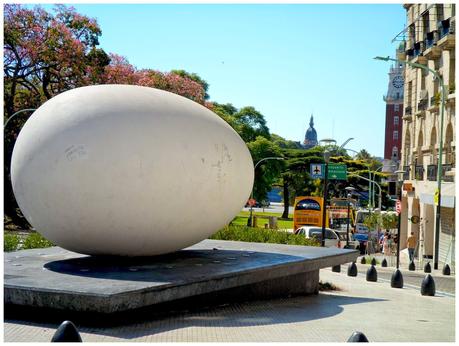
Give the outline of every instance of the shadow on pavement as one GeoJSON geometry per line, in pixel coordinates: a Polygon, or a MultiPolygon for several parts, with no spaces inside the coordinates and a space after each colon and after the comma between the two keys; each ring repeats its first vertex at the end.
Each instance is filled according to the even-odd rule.
{"type": "Polygon", "coordinates": [[[199,297],[191,298],[172,304],[165,304],[151,308],[146,308],[126,313],[108,315],[75,313],[18,307],[14,306],[5,306],[5,323],[25,324],[57,329],[60,323],[65,320],[71,320],[76,324],[80,332],[108,336],[127,340],[192,327],[211,328],[242,327],[294,323],[328,318],[341,313],[344,305],[368,303],[382,301],[386,299],[352,297],[339,294],[330,293],[324,294],[278,298],[279,299],[230,302],[216,306],[212,306],[212,298],[206,297],[199,297]]]}

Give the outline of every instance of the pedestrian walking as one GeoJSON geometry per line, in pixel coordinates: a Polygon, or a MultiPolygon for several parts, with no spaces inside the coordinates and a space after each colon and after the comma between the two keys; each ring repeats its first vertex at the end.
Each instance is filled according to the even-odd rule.
{"type": "Polygon", "coordinates": [[[414,254],[416,246],[417,240],[415,236],[413,230],[407,240],[407,245],[410,261],[414,261],[414,254]]]}
{"type": "Polygon", "coordinates": [[[384,234],[383,243],[383,253],[385,256],[389,256],[390,254],[389,238],[389,234],[387,232],[384,234]]]}

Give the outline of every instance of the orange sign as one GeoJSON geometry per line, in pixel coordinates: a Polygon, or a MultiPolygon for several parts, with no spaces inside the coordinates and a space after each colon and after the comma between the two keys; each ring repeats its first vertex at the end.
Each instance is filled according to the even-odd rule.
{"type": "Polygon", "coordinates": [[[403,190],[409,192],[414,191],[414,187],[413,187],[412,183],[404,183],[403,186],[403,190]]]}

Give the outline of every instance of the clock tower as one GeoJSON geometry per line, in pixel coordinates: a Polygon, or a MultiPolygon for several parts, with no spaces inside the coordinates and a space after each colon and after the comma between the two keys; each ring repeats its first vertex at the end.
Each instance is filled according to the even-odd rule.
{"type": "Polygon", "coordinates": [[[402,132],[403,101],[404,79],[404,70],[403,65],[390,67],[389,78],[387,95],[383,98],[386,103],[386,113],[385,136],[385,140],[384,159],[396,164],[400,160],[402,132]]]}

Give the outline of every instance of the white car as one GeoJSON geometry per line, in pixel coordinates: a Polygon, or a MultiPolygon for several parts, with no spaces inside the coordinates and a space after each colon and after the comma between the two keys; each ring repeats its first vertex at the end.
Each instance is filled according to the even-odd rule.
{"type": "MultiPolygon", "coordinates": [[[[335,247],[344,248],[346,245],[346,232],[342,232],[334,230],[329,228],[325,228],[325,247],[335,247]]],[[[303,235],[307,238],[316,238],[320,243],[322,240],[322,227],[314,226],[301,226],[293,233],[303,235]]],[[[350,247],[354,249],[358,247],[359,243],[358,241],[351,240],[351,234],[349,234],[350,238],[349,243],[350,247]]]]}

